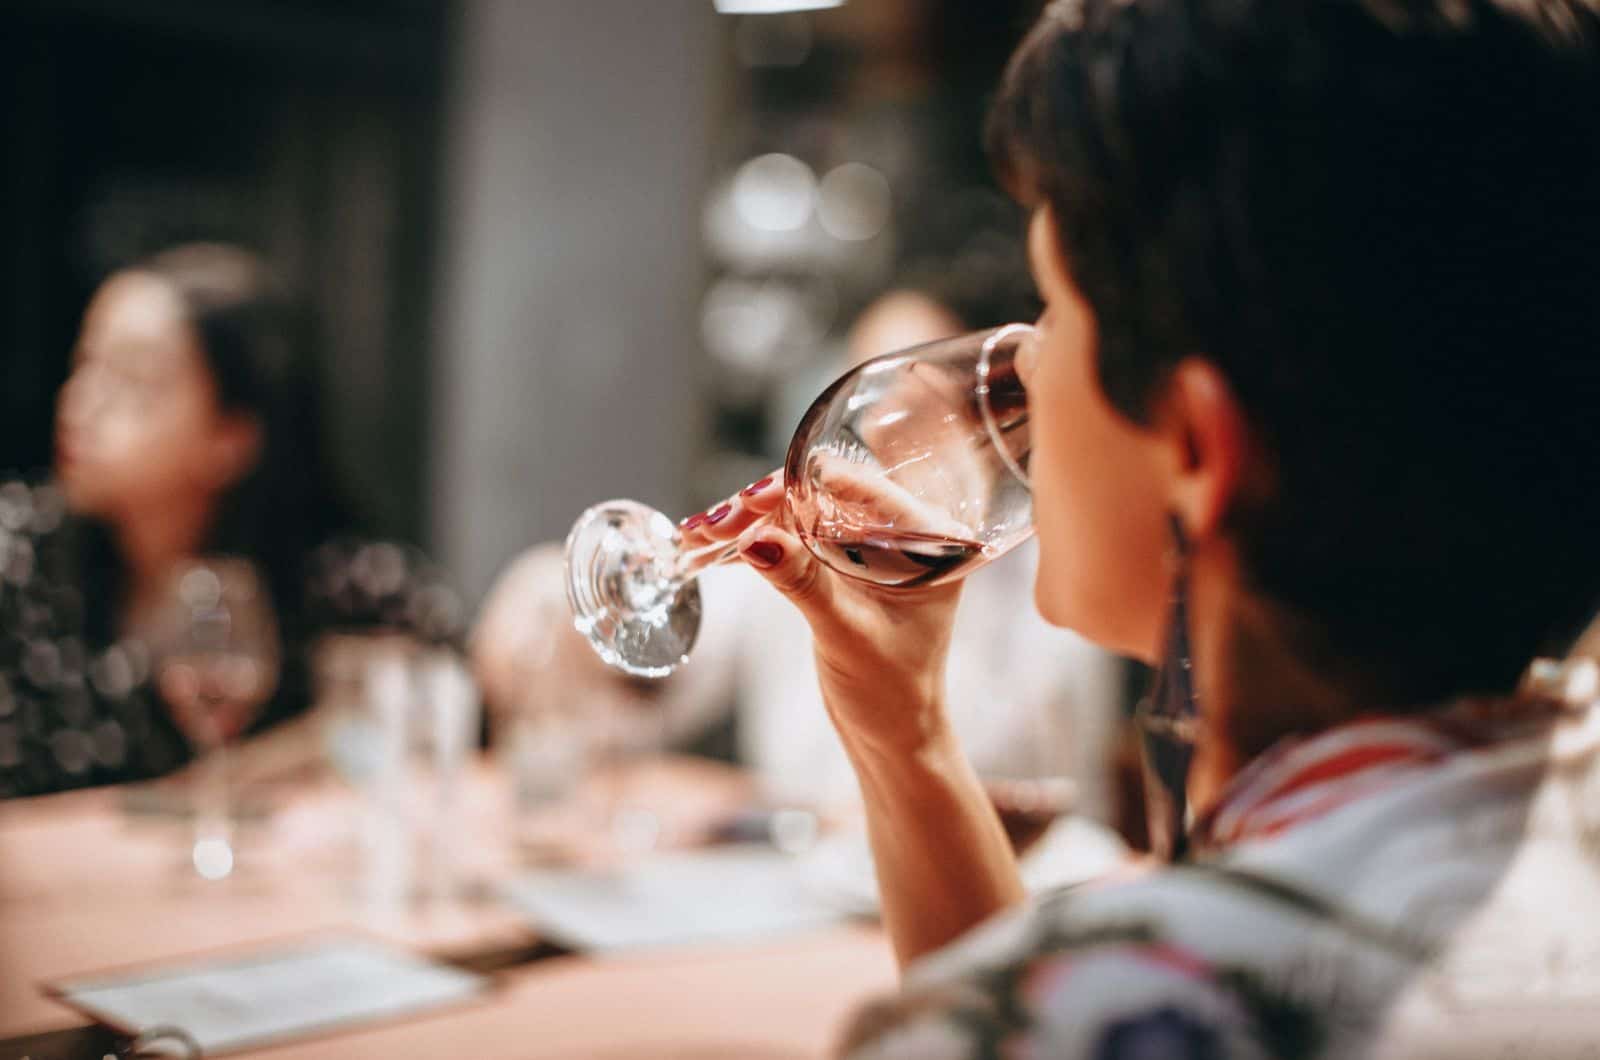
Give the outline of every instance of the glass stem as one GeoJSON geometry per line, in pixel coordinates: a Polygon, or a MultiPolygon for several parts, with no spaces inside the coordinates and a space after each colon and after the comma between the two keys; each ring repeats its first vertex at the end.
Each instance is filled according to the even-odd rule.
{"type": "Polygon", "coordinates": [[[231,846],[230,802],[227,743],[213,722],[207,742],[208,748],[198,764],[199,779],[195,789],[194,820],[195,841],[219,840],[231,846]]]}
{"type": "MultiPolygon", "coordinates": [[[[679,552],[675,574],[676,579],[681,582],[692,580],[702,571],[710,567],[724,565],[737,561],[739,555],[737,541],[715,543],[696,549],[679,552]]],[[[779,512],[784,510],[780,507],[777,511],[769,514],[752,524],[752,527],[770,524],[779,512]]]]}

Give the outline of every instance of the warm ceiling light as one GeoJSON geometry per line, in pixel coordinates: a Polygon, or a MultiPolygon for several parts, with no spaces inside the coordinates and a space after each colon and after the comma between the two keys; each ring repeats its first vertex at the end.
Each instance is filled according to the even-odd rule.
{"type": "Polygon", "coordinates": [[[721,14],[772,14],[834,8],[842,5],[845,0],[712,0],[716,9],[721,14]]]}

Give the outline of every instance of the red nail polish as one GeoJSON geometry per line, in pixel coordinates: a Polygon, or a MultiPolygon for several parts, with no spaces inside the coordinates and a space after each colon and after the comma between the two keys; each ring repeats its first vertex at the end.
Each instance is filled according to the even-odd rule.
{"type": "Polygon", "coordinates": [[[680,528],[681,531],[689,531],[699,526],[707,520],[707,514],[703,512],[689,517],[682,521],[680,528]]]}
{"type": "Polygon", "coordinates": [[[720,522],[728,516],[732,510],[732,505],[725,503],[707,515],[705,521],[707,525],[714,525],[720,522]]]}
{"type": "Polygon", "coordinates": [[[746,496],[752,496],[762,491],[772,484],[775,479],[771,476],[767,476],[752,484],[741,491],[741,495],[746,496]]]}
{"type": "Polygon", "coordinates": [[[749,545],[745,551],[745,555],[752,564],[761,568],[770,568],[777,565],[783,559],[783,550],[778,544],[768,541],[757,541],[749,545]]]}

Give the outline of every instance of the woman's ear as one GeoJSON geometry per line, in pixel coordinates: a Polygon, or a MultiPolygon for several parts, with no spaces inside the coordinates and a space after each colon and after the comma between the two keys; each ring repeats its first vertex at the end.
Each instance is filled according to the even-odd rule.
{"type": "Polygon", "coordinates": [[[1181,361],[1171,375],[1162,404],[1160,422],[1171,443],[1174,466],[1170,489],[1170,508],[1177,513],[1191,539],[1200,541],[1216,532],[1237,498],[1250,455],[1249,432],[1245,415],[1226,379],[1211,362],[1197,356],[1181,361]]]}
{"type": "Polygon", "coordinates": [[[254,468],[259,458],[263,441],[262,427],[257,416],[242,414],[226,414],[220,419],[215,433],[208,447],[206,479],[214,488],[225,489],[235,484],[254,468]]]}

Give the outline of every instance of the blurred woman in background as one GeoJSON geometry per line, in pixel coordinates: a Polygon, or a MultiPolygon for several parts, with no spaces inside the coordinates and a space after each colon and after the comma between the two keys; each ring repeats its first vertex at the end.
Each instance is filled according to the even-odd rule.
{"type": "Polygon", "coordinates": [[[224,245],[196,244],[168,250],[114,274],[97,290],[85,314],[70,374],[58,397],[55,480],[39,486],[15,480],[0,486],[0,797],[163,775],[187,761],[189,749],[154,689],[144,631],[156,620],[173,569],[187,557],[225,552],[254,562],[273,599],[284,664],[275,695],[255,724],[259,730],[302,710],[309,700],[304,646],[327,615],[307,589],[307,557],[321,543],[348,529],[346,514],[331,487],[320,443],[319,407],[302,352],[295,312],[251,253],[224,245]]]}

